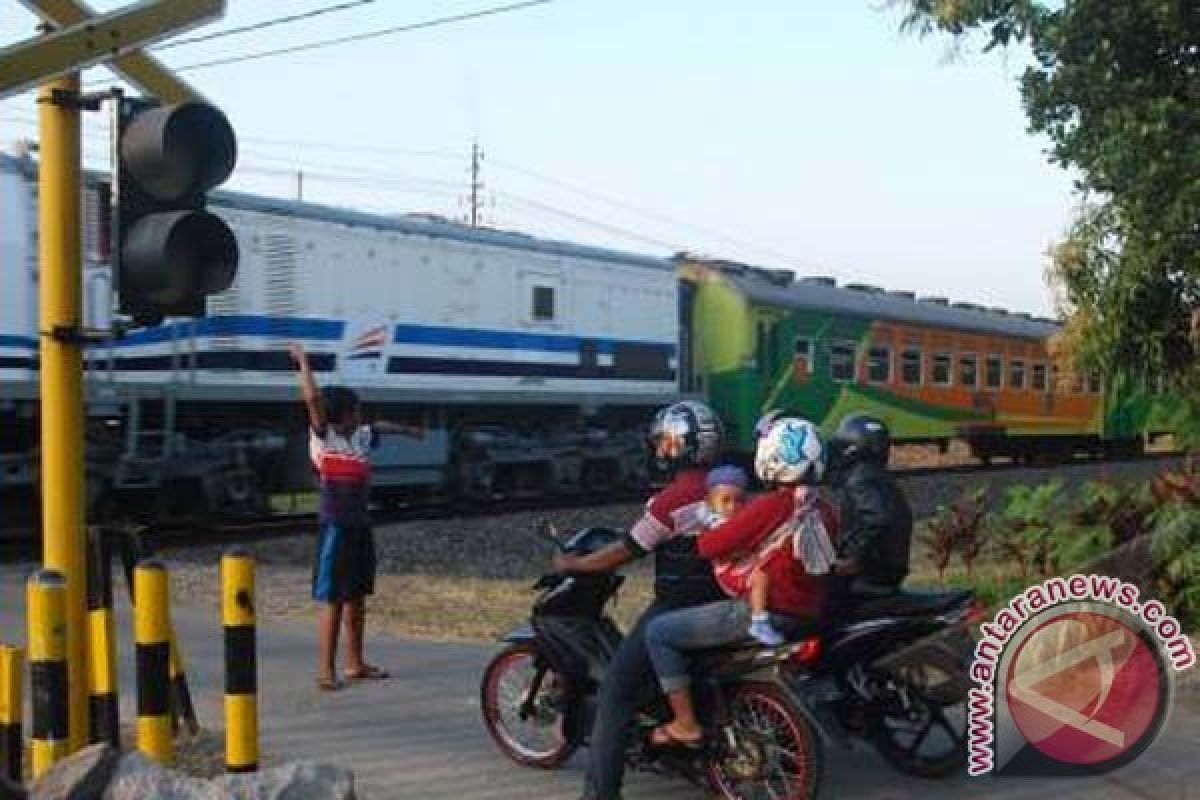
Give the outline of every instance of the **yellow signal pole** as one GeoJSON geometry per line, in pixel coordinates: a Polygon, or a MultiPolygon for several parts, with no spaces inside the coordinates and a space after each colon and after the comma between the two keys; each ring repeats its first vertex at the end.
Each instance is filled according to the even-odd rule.
{"type": "Polygon", "coordinates": [[[81,180],[79,74],[73,73],[46,82],[39,91],[38,108],[40,142],[38,248],[42,522],[44,567],[61,573],[66,581],[66,652],[68,672],[68,753],[85,745],[88,733],[87,710],[84,490],[83,387],[82,341],[81,180]]]}

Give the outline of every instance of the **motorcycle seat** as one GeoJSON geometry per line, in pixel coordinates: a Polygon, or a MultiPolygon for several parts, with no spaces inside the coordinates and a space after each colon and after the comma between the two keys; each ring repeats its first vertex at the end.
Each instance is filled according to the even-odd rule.
{"type": "Polygon", "coordinates": [[[890,594],[858,598],[851,615],[856,619],[862,619],[895,616],[921,616],[938,614],[960,606],[970,601],[973,595],[972,589],[964,589],[942,592],[911,591],[902,589],[890,594]]]}
{"type": "MultiPolygon", "coordinates": [[[[772,620],[776,628],[785,638],[785,644],[795,643],[819,634],[821,623],[810,618],[788,616],[772,613],[772,620]]],[[[689,649],[689,654],[700,657],[746,650],[762,650],[767,647],[753,637],[747,635],[737,641],[712,647],[689,649]]]]}

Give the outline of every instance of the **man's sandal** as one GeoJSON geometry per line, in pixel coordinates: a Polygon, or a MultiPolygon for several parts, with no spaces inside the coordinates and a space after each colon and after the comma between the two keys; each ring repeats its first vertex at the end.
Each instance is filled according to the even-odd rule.
{"type": "Polygon", "coordinates": [[[680,747],[688,749],[698,749],[702,747],[704,738],[702,734],[695,738],[681,738],[672,733],[669,724],[663,724],[653,729],[648,738],[649,744],[654,747],[680,747]]]}
{"type": "Polygon", "coordinates": [[[344,681],[335,678],[331,679],[327,678],[318,678],[316,681],[316,686],[318,690],[325,692],[341,691],[346,685],[344,681]]]}
{"type": "Polygon", "coordinates": [[[385,680],[390,678],[390,674],[384,669],[374,666],[368,665],[360,672],[344,672],[345,678],[350,681],[385,680]]]}

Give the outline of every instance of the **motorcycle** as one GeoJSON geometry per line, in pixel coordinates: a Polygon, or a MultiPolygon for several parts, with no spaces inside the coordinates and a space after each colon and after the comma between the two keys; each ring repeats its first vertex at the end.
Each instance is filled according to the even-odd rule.
{"type": "MultiPolygon", "coordinates": [[[[781,800],[810,800],[816,796],[822,773],[822,752],[813,723],[781,677],[781,670],[793,660],[803,661],[812,651],[811,639],[770,648],[750,640],[725,647],[695,651],[693,688],[698,715],[706,733],[700,748],[661,747],[650,744],[650,731],[670,718],[670,711],[656,686],[648,686],[645,700],[639,707],[626,761],[632,768],[682,777],[727,799],[770,798],[781,800]]],[[[616,573],[593,575],[553,573],[542,576],[533,587],[540,592],[533,605],[531,620],[501,638],[508,645],[486,666],[481,683],[481,702],[486,728],[501,752],[520,765],[550,769],[563,765],[578,747],[587,745],[595,716],[598,688],[623,635],[606,610],[625,579],[616,573]]],[[[562,552],[583,555],[595,552],[620,538],[615,531],[590,527],[562,541],[550,531],[541,531],[562,552]]]]}
{"type": "Polygon", "coordinates": [[[820,726],[824,738],[851,748],[854,738],[869,743],[898,771],[925,779],[943,778],[965,770],[967,759],[967,707],[970,665],[975,647],[967,626],[983,615],[971,590],[944,592],[902,591],[868,598],[852,598],[845,613],[831,612],[836,621],[820,638],[822,653],[799,664],[793,660],[783,677],[820,726]]]}

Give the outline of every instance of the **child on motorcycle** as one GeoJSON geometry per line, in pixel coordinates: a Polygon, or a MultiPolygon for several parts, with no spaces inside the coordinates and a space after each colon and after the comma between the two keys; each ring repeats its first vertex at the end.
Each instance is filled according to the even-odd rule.
{"type": "Polygon", "coordinates": [[[760,439],[756,455],[756,472],[765,483],[779,488],[758,497],[720,525],[700,535],[697,544],[701,556],[723,564],[713,568],[726,591],[735,593],[731,599],[658,615],[647,628],[646,643],[653,666],[675,718],[653,731],[651,744],[697,746],[704,737],[691,698],[687,650],[721,646],[741,640],[750,632],[752,619],[749,606],[750,576],[757,570],[765,575],[766,608],[778,615],[770,619],[778,627],[793,628],[802,620],[818,619],[824,602],[824,585],[812,576],[827,572],[834,556],[829,534],[835,524],[832,509],[812,488],[823,474],[823,448],[816,428],[803,419],[773,419],[760,439]]]}
{"type": "MultiPolygon", "coordinates": [[[[772,626],[767,608],[770,575],[761,568],[763,559],[755,552],[753,560],[730,560],[714,564],[714,573],[718,582],[731,597],[747,596],[749,600],[751,615],[749,634],[764,644],[772,646],[782,643],[784,637],[772,626]]],[[[708,491],[705,530],[718,527],[736,513],[745,504],[745,490],[748,482],[745,470],[731,465],[719,467],[709,472],[706,482],[708,491]]]]}

